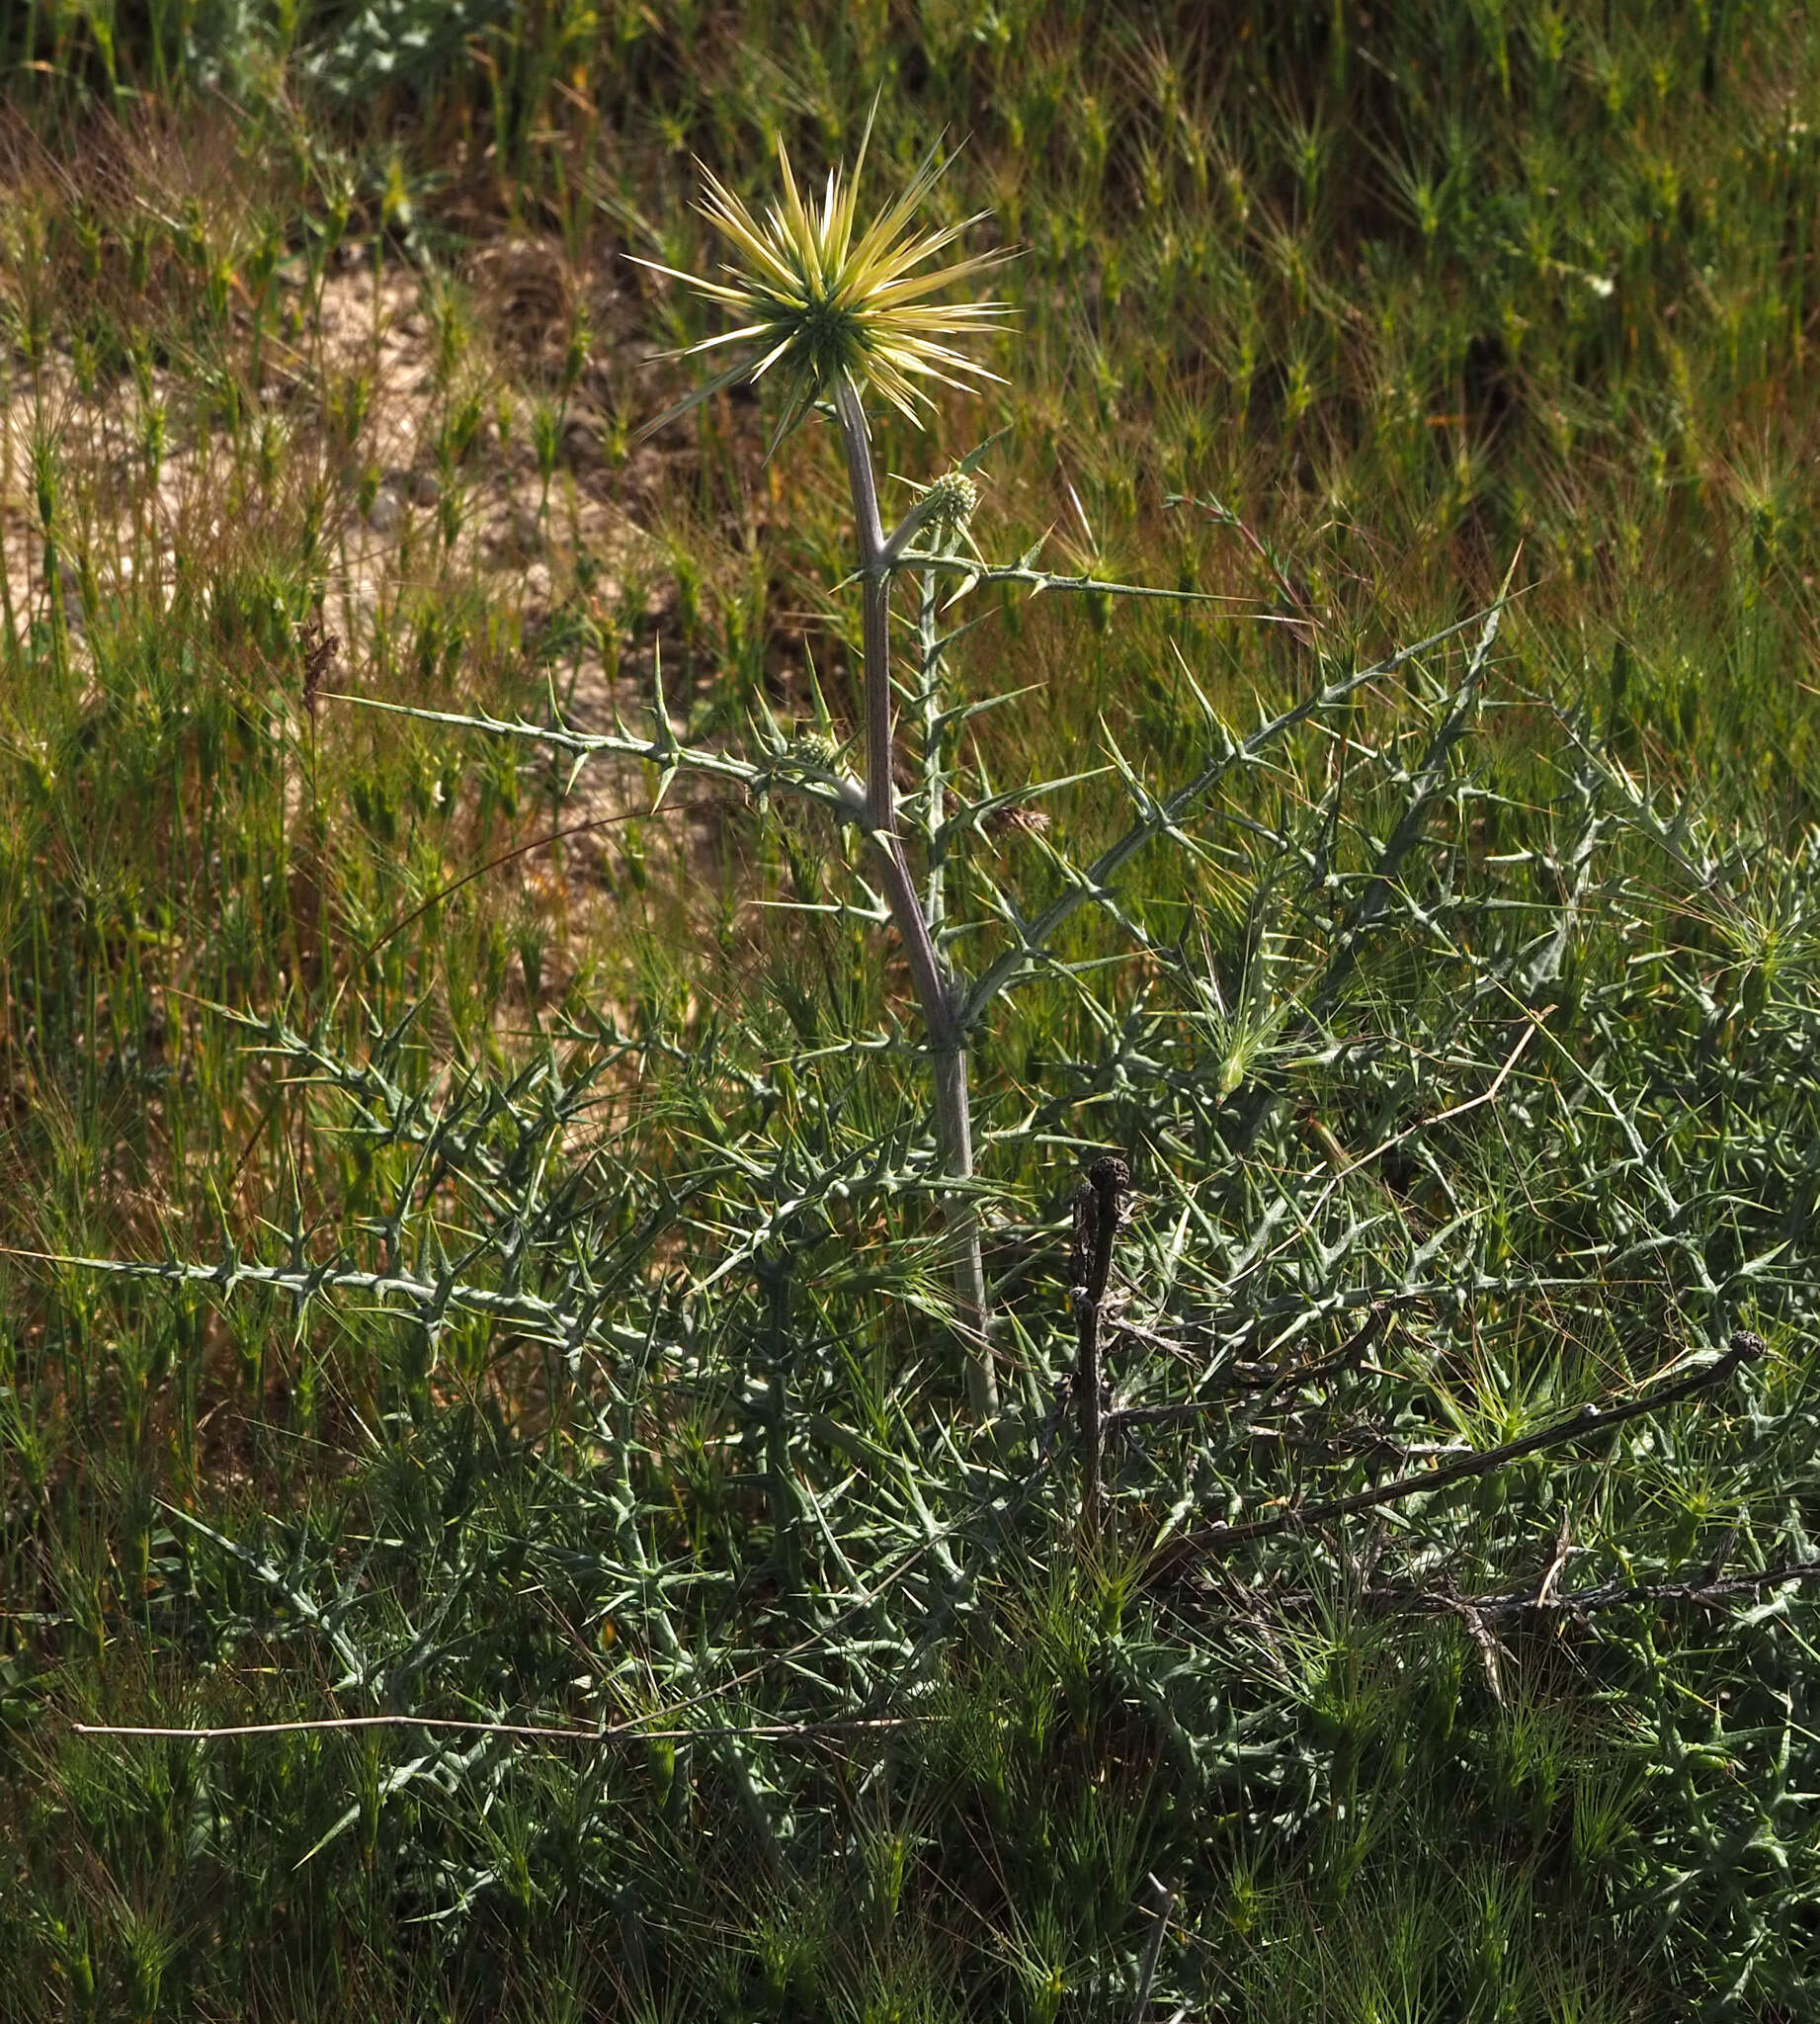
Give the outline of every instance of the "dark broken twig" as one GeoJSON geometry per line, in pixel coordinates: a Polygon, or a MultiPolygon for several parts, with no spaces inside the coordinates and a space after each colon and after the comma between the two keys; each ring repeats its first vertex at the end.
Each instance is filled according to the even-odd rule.
{"type": "Polygon", "coordinates": [[[1547,1582],[1538,1588],[1466,1598],[1453,1598],[1423,1590],[1366,1590],[1362,1600],[1371,1608],[1414,1614],[1447,1614],[1469,1610],[1482,1621],[1507,1621],[1524,1618],[1581,1617],[1600,1611],[1640,1605],[1711,1608],[1772,1588],[1820,1578],[1820,1559],[1782,1562],[1762,1570],[1669,1582],[1627,1583],[1613,1579],[1590,1588],[1564,1593],[1547,1582]]]}
{"type": "Polygon", "coordinates": [[[1238,1524],[1215,1524],[1182,1536],[1167,1560],[1178,1565],[1183,1557],[1302,1530],[1321,1522],[1429,1493],[1491,1474],[1531,1454],[1587,1439],[1725,1383],[1744,1363],[1757,1361],[1768,1352],[1762,1338],[1749,1330],[1736,1330],[1724,1354],[1671,1386],[1605,1410],[1588,1405],[1567,1418],[1502,1446],[1321,1503],[1282,1510],[1272,1516],[1238,1524]]]}
{"type": "MultiPolygon", "coordinates": [[[[1334,1356],[1309,1367],[1272,1375],[1252,1391],[1254,1413],[1286,1392],[1298,1392],[1354,1368],[1374,1343],[1392,1312],[1387,1303],[1378,1302],[1369,1310],[1365,1320],[1334,1356]]],[[[1154,1425],[1190,1419],[1210,1410],[1233,1408],[1235,1394],[1230,1391],[1218,1396],[1158,1405],[1121,1407],[1107,1416],[1105,1431],[1110,1433],[1128,1425],[1154,1425]]],[[[1118,1333],[1138,1333],[1125,1322],[1115,1323],[1118,1333]]]]}
{"type": "Polygon", "coordinates": [[[1104,1433],[1101,1362],[1101,1312],[1111,1269],[1113,1248],[1118,1224],[1120,1197],[1130,1184],[1130,1169],[1123,1159],[1111,1154],[1096,1161],[1075,1199],[1075,1233],[1071,1282],[1079,1334],[1079,1352],[1075,1384],[1083,1454],[1081,1518],[1084,1535],[1091,1538],[1097,1523],[1104,1433]]]}

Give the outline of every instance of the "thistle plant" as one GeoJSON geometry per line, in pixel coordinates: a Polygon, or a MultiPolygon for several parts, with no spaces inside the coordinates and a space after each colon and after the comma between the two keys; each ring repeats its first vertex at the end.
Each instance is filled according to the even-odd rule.
{"type": "MultiPolygon", "coordinates": [[[[865,403],[869,390],[919,424],[931,403],[924,381],[957,387],[996,377],[954,345],[1006,312],[1001,302],[942,303],[929,299],[1005,259],[1002,253],[979,254],[931,268],[929,264],[985,214],[924,231],[916,219],[943,167],[937,150],[927,154],[899,197],[861,230],[856,200],[870,130],[869,120],[852,177],[830,170],[819,208],[805,201],[782,141],[778,144],[782,194],[761,220],[706,169],[703,214],[730,241],[744,265],[726,265],[727,280],[706,280],[659,267],[735,313],[737,326],[691,348],[692,356],[737,344],[741,357],[651,426],[656,427],[732,382],[776,375],[785,388],[772,451],[816,404],[829,404],[841,435],[849,474],[863,591],[865,776],[851,797],[893,926],[903,944],[934,1067],[937,1122],[946,1173],[963,1183],[973,1172],[965,1036],[956,979],[940,946],[900,834],[893,773],[896,751],[890,668],[889,604],[892,577],[920,531],[952,536],[969,514],[974,490],[962,472],[925,490],[888,538],[881,519],[865,403]]],[[[947,1197],[958,1316],[975,1345],[970,1388],[975,1408],[988,1411],[997,1399],[983,1340],[988,1307],[976,1208],[967,1194],[947,1197]]]]}
{"type": "Polygon", "coordinates": [[[740,357],[646,426],[648,434],[738,380],[776,380],[785,390],[772,448],[813,411],[830,414],[841,436],[850,482],[863,608],[863,779],[845,769],[843,741],[818,693],[814,737],[789,735],[761,702],[755,725],[759,756],[686,742],[673,725],[658,664],[650,732],[593,730],[363,701],[409,717],[531,740],[584,763],[597,756],[640,760],[658,771],[658,800],[680,772],[740,786],[762,807],[775,791],[794,794],[863,835],[870,880],[842,912],[895,933],[903,949],[932,1068],[939,1193],[951,1262],[954,1315],[967,1355],[969,1404],[982,1416],[998,1407],[974,1161],[968,1051],[996,999],[1037,975],[1086,971],[1053,953],[1063,928],[1088,905],[1142,939],[1115,884],[1135,855],[1160,838],[1197,851],[1183,824],[1228,779],[1264,765],[1288,735],[1475,623],[1484,627],[1448,728],[1448,751],[1474,709],[1501,607],[1332,680],[1240,738],[1190,681],[1204,721],[1205,764],[1170,793],[1158,795],[1109,737],[1106,765],[1080,774],[966,792],[952,758],[956,736],[972,717],[1014,699],[1002,693],[955,704],[946,693],[947,648],[968,621],[943,632],[944,613],[979,584],[1114,598],[1212,601],[1212,595],[1053,573],[1038,565],[1040,543],[1009,566],[985,561],[970,536],[981,448],[924,486],[888,535],[880,513],[866,400],[873,393],[915,422],[929,410],[929,382],[958,387],[997,377],[955,347],[1005,312],[995,301],[935,305],[928,298],[1004,259],[995,252],[926,267],[982,215],[918,232],[913,217],[941,174],[937,155],[926,156],[899,197],[865,230],[856,225],[857,175],[829,174],[820,206],[810,206],[781,148],[781,197],[760,220],[708,171],[703,211],[744,258],[711,281],[660,267],[735,312],[736,328],[687,349],[688,357],[737,343],[740,357]],[[1078,864],[1032,823],[1033,844],[1060,887],[1043,905],[1028,908],[968,856],[968,846],[1039,801],[1107,771],[1117,776],[1133,808],[1128,827],[1087,864],[1078,864]],[[901,749],[891,663],[891,592],[900,575],[915,581],[908,750],[901,749]],[[958,960],[958,935],[999,930],[971,974],[958,960]],[[901,761],[915,784],[900,798],[893,783],[901,761]]]}
{"type": "MultiPolygon", "coordinates": [[[[519,480],[475,430],[544,386],[432,381],[430,441],[450,518],[376,601],[334,559],[343,478],[378,455],[397,382],[375,363],[351,377],[333,312],[366,301],[346,135],[235,93],[231,149],[212,118],[116,125],[63,81],[56,32],[21,53],[22,117],[68,97],[47,146],[9,149],[0,377],[31,569],[0,576],[0,1061],[10,1321],[0,1343],[0,1956],[20,2014],[1142,2015],[1820,2014],[1820,937],[1812,704],[1801,667],[1815,605],[1815,467],[1800,453],[1820,141],[1789,117],[1820,76],[1792,9],[1685,9],[1601,36],[1558,8],[1370,10],[1313,48],[1265,7],[1204,65],[1084,8],[970,60],[952,10],[807,8],[802,80],[687,62],[687,9],[625,10],[591,46],[577,10],[522,10],[488,40],[499,164],[545,163],[513,211],[537,211],[586,255],[606,161],[668,223],[674,135],[831,115],[922,44],[917,116],[1021,123],[1030,169],[1029,335],[1080,390],[1069,459],[1101,481],[1146,466],[1187,487],[1178,509],[1242,547],[1295,650],[1171,626],[1183,667],[1085,642],[1119,713],[1090,759],[1078,695],[992,746],[970,727],[1023,681],[962,672],[964,618],[1059,585],[1031,560],[993,571],[970,546],[978,464],[902,452],[923,519],[886,583],[897,742],[894,833],[971,1059],[973,1142],[994,1192],[957,1183],[931,1129],[922,1047],[858,1031],[868,952],[907,1041],[925,1039],[865,812],[862,577],[829,594],[851,610],[855,695],[781,728],[759,693],[736,723],[720,704],[750,664],[774,553],[698,732],[643,704],[588,734],[473,717],[372,737],[333,691],[371,685],[400,702],[615,662],[585,555],[525,660],[473,615],[496,609],[524,558],[454,540],[478,486],[519,480]],[[542,985],[511,915],[558,896],[510,869],[554,841],[529,793],[568,765],[699,773],[769,819],[840,930],[793,935],[787,1006],[750,1003],[770,965],[727,966],[710,1009],[619,778],[591,806],[628,817],[611,989],[542,985]],[[946,1248],[924,1239],[947,1195],[980,1204],[1003,1414],[982,1428],[919,1355],[889,1353],[953,1310],[946,1248]],[[1519,525],[1546,587],[1518,632],[1355,668],[1353,623],[1415,636],[1496,588],[1479,576],[1489,528],[1519,525]],[[304,250],[262,370],[257,326],[224,307],[243,219],[304,250]],[[1689,487],[1688,451],[1737,440],[1738,400],[1768,388],[1767,432],[1736,481],[1689,487]],[[269,466],[217,380],[288,392],[269,466]],[[1017,805],[1094,762],[1108,773],[1063,818],[1017,805]],[[321,595],[359,680],[332,680],[307,618],[321,595]],[[1059,1216],[1078,1146],[1091,1187],[1073,1259],[1059,1216]],[[143,362],[136,421],[86,362],[143,362]],[[54,469],[34,509],[34,414],[51,415],[54,469]],[[1080,316],[1079,278],[1099,264],[1106,314],[1080,316]],[[985,1046],[1023,985],[1016,1049],[985,1046]]],[[[686,371],[731,361],[765,395],[768,426],[841,425],[838,385],[725,341],[686,371]]],[[[1135,572],[1173,581],[1177,547],[1127,492],[1113,509],[1135,572]]],[[[873,464],[912,433],[861,355],[873,464]]]]}

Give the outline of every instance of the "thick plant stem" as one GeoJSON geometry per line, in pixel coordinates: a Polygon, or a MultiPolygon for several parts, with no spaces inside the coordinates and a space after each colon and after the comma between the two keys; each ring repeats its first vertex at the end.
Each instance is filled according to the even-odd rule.
{"type": "MultiPolygon", "coordinates": [[[[836,387],[835,404],[849,471],[861,560],[866,727],[866,825],[876,872],[908,961],[933,1061],[936,1117],[947,1176],[967,1181],[973,1174],[965,1037],[959,1017],[959,996],[936,946],[897,828],[888,624],[890,574],[864,411],[857,390],[844,380],[836,387]]],[[[995,1411],[999,1399],[986,1331],[989,1319],[978,1216],[970,1194],[956,1192],[944,1198],[959,1319],[968,1339],[969,1403],[981,1415],[995,1411]]]]}

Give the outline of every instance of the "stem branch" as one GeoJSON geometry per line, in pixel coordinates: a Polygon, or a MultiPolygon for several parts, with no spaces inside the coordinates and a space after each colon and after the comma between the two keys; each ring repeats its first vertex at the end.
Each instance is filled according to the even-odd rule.
{"type": "MultiPolygon", "coordinates": [[[[860,553],[865,670],[866,824],[868,839],[892,921],[904,946],[933,1059],[936,1115],[946,1173],[954,1180],[970,1181],[973,1171],[966,1058],[957,992],[935,944],[897,829],[888,619],[891,563],[881,523],[865,413],[855,386],[844,379],[835,387],[836,412],[848,465],[860,553]]],[[[997,1391],[986,1334],[988,1315],[977,1211],[969,1194],[957,1193],[944,1197],[960,1323],[968,1338],[969,1401],[981,1415],[997,1409],[997,1391]]]]}

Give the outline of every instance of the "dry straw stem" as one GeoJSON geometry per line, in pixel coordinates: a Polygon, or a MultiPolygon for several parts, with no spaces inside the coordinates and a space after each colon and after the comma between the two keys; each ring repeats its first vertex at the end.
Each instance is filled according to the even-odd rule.
{"type": "Polygon", "coordinates": [[[367,1716],[316,1718],[262,1724],[193,1727],[71,1724],[71,1732],[81,1736],[214,1741],[290,1734],[380,1729],[409,1729],[507,1737],[543,1742],[692,1742],[720,1739],[792,1741],[869,1731],[895,1732],[929,1719],[923,1716],[838,1718],[811,1723],[647,1728],[632,1723],[589,1728],[492,1722],[393,1713],[367,1716]]]}

